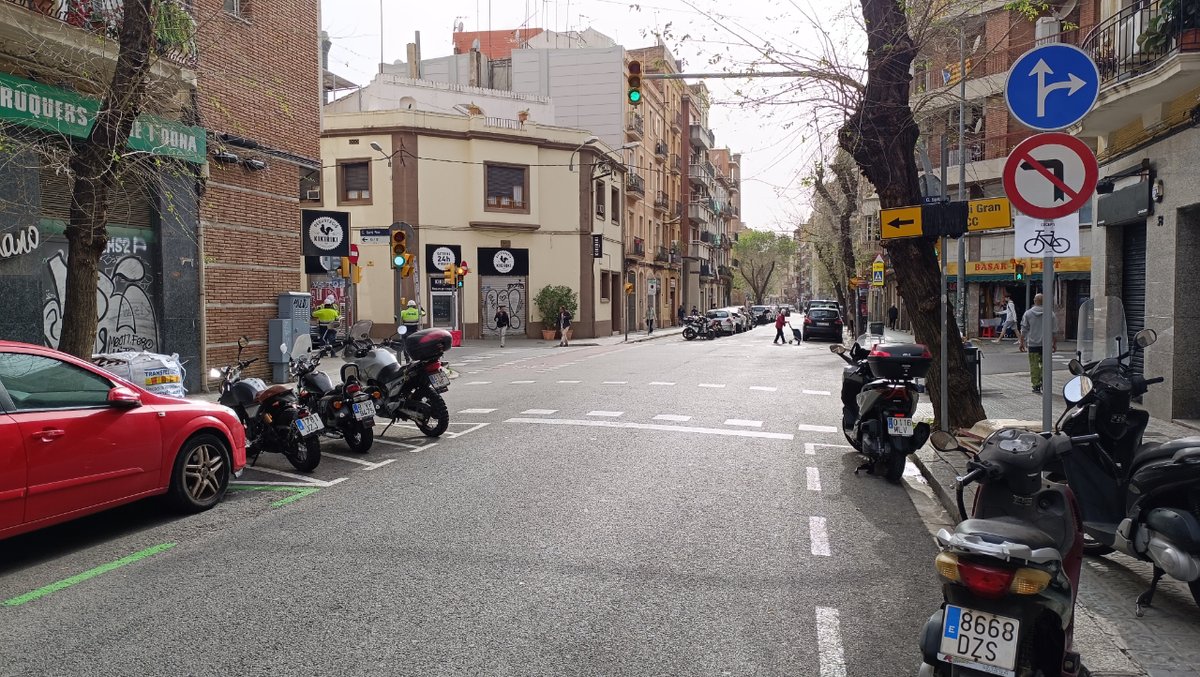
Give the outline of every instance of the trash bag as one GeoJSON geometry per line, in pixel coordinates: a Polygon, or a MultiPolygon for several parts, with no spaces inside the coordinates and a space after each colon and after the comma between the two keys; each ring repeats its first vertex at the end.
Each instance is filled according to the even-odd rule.
{"type": "Polygon", "coordinates": [[[177,354],[166,355],[142,351],[94,354],[91,359],[98,366],[150,392],[160,395],[183,398],[187,393],[184,384],[186,372],[177,354]]]}

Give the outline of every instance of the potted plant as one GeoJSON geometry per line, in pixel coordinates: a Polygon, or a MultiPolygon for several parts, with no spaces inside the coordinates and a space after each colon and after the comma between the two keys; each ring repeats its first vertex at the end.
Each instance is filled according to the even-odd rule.
{"type": "Polygon", "coordinates": [[[483,111],[478,105],[472,102],[467,105],[467,111],[469,116],[479,116],[483,115],[483,111]]]}
{"type": "Polygon", "coordinates": [[[523,125],[527,121],[529,117],[529,112],[527,108],[518,112],[517,115],[518,121],[523,125]]]}
{"type": "Polygon", "coordinates": [[[534,303],[539,313],[543,327],[542,336],[544,340],[553,340],[556,336],[558,317],[561,308],[565,307],[570,313],[574,314],[578,307],[577,294],[568,287],[560,285],[547,285],[538,292],[534,299],[534,303]]]}
{"type": "Polygon", "coordinates": [[[1145,29],[1137,38],[1137,44],[1143,53],[1163,52],[1170,49],[1172,39],[1178,37],[1178,48],[1183,51],[1191,51],[1200,50],[1200,0],[1162,0],[1159,6],[1159,13],[1148,21],[1145,29]]]}

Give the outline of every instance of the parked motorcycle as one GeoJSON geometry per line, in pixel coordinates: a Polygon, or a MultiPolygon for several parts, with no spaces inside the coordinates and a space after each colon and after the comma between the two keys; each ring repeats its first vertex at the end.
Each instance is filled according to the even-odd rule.
{"type": "Polygon", "coordinates": [[[319,370],[321,353],[313,351],[310,336],[304,335],[297,338],[290,353],[290,372],[297,381],[300,402],[305,408],[318,414],[324,426],[320,434],[337,439],[344,439],[351,452],[366,453],[373,445],[374,403],[371,395],[359,381],[356,369],[351,365],[344,365],[341,374],[342,383],[335,385],[329,375],[319,370]]]}
{"type": "Polygon", "coordinates": [[[687,317],[684,321],[685,327],[682,333],[685,340],[691,341],[697,338],[704,338],[711,341],[720,335],[720,324],[719,320],[707,318],[703,316],[694,315],[687,317]]]}
{"type": "Polygon", "coordinates": [[[321,458],[319,435],[324,426],[319,416],[300,404],[295,393],[288,385],[268,385],[260,378],[242,378],[242,371],[259,359],[241,360],[242,352],[249,343],[247,337],[241,337],[238,342],[237,362],[233,365],[210,369],[209,377],[221,379],[219,403],[234,410],[245,428],[247,440],[247,455],[252,465],[263,452],[280,453],[300,472],[311,472],[319,465],[321,458]]]}
{"type": "MultiPolygon", "coordinates": [[[[1073,616],[1083,552],[1078,505],[1069,486],[1045,479],[1043,472],[1096,436],[1073,437],[1063,434],[1044,434],[1009,428],[994,432],[967,465],[968,474],[957,479],[956,498],[963,520],[951,531],[942,528],[935,537],[941,549],[934,562],[943,583],[943,607],[931,616],[921,633],[922,666],[920,676],[1006,675],[1010,677],[1075,676],[1080,674],[1080,656],[1073,648],[1073,616]],[[964,487],[979,483],[969,520],[964,500],[964,487]]],[[[965,451],[953,435],[939,430],[931,435],[934,447],[944,452],[965,451]]]]}
{"type": "Polygon", "coordinates": [[[428,437],[438,437],[448,429],[449,413],[441,394],[448,391],[450,379],[441,358],[452,345],[450,332],[440,329],[425,329],[406,336],[403,326],[400,332],[382,344],[375,344],[368,336],[373,323],[363,320],[352,326],[344,355],[356,369],[360,379],[364,381],[375,405],[376,415],[391,421],[410,420],[428,437]],[[401,365],[396,356],[398,351],[406,351],[411,361],[401,365]]]}
{"type": "Polygon", "coordinates": [[[930,368],[931,356],[926,347],[920,344],[896,344],[871,343],[871,350],[864,347],[870,337],[865,335],[849,349],[840,343],[830,346],[830,350],[849,364],[844,368],[841,395],[843,406],[842,430],[846,439],[867,460],[855,470],[855,474],[865,470],[871,473],[884,475],[889,481],[898,483],[903,475],[906,456],[921,448],[929,436],[930,429],[927,423],[913,421],[922,387],[917,380],[924,377],[930,368]]]}
{"type": "Polygon", "coordinates": [[[1144,329],[1135,334],[1131,347],[1121,353],[1121,345],[1129,346],[1120,299],[1090,299],[1092,305],[1080,308],[1080,355],[1100,345],[1106,356],[1086,364],[1075,358],[1069,367],[1074,377],[1064,386],[1063,395],[1070,407],[1060,419],[1061,429],[1069,435],[1093,435],[1096,439],[1062,460],[1061,472],[1079,499],[1085,535],[1085,553],[1099,556],[1115,550],[1154,565],[1150,588],[1136,599],[1135,614],[1140,617],[1151,604],[1158,584],[1165,574],[1188,584],[1195,602],[1200,605],[1200,435],[1156,444],[1141,443],[1150,415],[1131,404],[1164,378],[1145,378],[1132,367],[1131,360],[1157,340],[1154,330],[1144,329]]]}

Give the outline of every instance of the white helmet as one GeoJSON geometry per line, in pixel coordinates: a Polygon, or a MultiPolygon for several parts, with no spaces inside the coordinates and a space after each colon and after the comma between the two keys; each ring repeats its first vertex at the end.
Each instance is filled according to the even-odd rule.
{"type": "Polygon", "coordinates": [[[416,300],[409,300],[407,304],[407,307],[416,307],[417,305],[415,301],[416,300]]]}
{"type": "Polygon", "coordinates": [[[324,304],[327,305],[331,305],[335,304],[335,298],[332,296],[327,296],[324,300],[324,304]]]}

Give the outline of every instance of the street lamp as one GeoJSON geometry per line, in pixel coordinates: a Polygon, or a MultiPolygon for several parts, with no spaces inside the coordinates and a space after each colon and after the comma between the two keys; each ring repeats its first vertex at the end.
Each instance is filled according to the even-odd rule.
{"type": "Polygon", "coordinates": [[[572,152],[569,162],[569,171],[574,171],[574,159],[579,150],[585,147],[599,142],[601,140],[596,136],[590,136],[572,152]]]}
{"type": "Polygon", "coordinates": [[[377,142],[372,141],[369,145],[374,150],[378,152],[386,160],[389,167],[392,167],[392,158],[403,149],[398,149],[390,155],[385,152],[377,142]]]}

